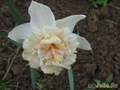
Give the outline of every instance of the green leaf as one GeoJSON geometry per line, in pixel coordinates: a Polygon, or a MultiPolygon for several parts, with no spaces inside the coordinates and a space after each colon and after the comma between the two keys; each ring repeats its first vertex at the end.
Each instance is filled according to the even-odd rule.
{"type": "Polygon", "coordinates": [[[37,75],[37,70],[33,68],[30,68],[31,76],[31,78],[33,90],[37,90],[34,88],[36,87],[37,75]]]}
{"type": "Polygon", "coordinates": [[[7,3],[9,7],[12,14],[13,18],[18,25],[25,23],[24,22],[19,12],[14,5],[10,0],[6,0],[7,3]]]}
{"type": "Polygon", "coordinates": [[[112,74],[104,81],[105,82],[103,83],[110,84],[110,82],[111,82],[113,78],[113,74],[112,74]]]}
{"type": "Polygon", "coordinates": [[[20,47],[22,47],[22,44],[20,44],[14,41],[7,37],[9,35],[7,33],[0,31],[0,36],[5,39],[7,40],[20,47]]]}
{"type": "Polygon", "coordinates": [[[120,17],[118,17],[117,16],[116,21],[120,21],[120,17]]]}
{"type": "Polygon", "coordinates": [[[104,6],[106,7],[108,2],[108,0],[90,0],[88,1],[92,2],[93,6],[96,8],[98,8],[99,5],[104,6]]]}
{"type": "Polygon", "coordinates": [[[36,83],[40,89],[43,89],[45,87],[43,85],[37,82],[36,83]]]}
{"type": "Polygon", "coordinates": [[[68,76],[70,88],[70,90],[74,90],[74,80],[73,76],[72,69],[69,69],[68,72],[68,76]]]}
{"type": "Polygon", "coordinates": [[[104,6],[106,7],[107,5],[108,0],[104,0],[103,5],[104,6]]]}
{"type": "Polygon", "coordinates": [[[98,4],[97,6],[96,2],[94,2],[92,3],[95,8],[98,8],[98,4]]]}
{"type": "Polygon", "coordinates": [[[95,79],[94,80],[95,82],[101,84],[102,82],[102,81],[95,79]]]}

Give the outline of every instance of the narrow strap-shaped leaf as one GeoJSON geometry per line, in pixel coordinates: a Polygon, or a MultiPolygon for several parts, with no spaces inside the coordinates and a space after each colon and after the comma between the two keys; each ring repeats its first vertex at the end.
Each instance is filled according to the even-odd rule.
{"type": "Polygon", "coordinates": [[[35,90],[37,78],[37,70],[33,68],[30,68],[31,76],[31,78],[33,90],[35,90]]]}
{"type": "MultiPolygon", "coordinates": [[[[19,12],[14,5],[10,0],[6,0],[7,3],[9,7],[12,14],[12,16],[16,23],[19,25],[23,23],[24,23],[24,22],[19,12]]],[[[7,37],[8,35],[8,34],[4,32],[0,32],[0,36],[9,41],[13,43],[18,46],[22,47],[22,44],[20,44],[14,41],[7,37]]]]}
{"type": "Polygon", "coordinates": [[[74,80],[73,76],[72,69],[69,69],[68,72],[68,76],[70,88],[70,90],[74,90],[74,80]]]}
{"type": "Polygon", "coordinates": [[[6,0],[7,3],[9,7],[12,14],[13,18],[18,25],[25,23],[24,22],[19,12],[14,5],[10,0],[6,0]]]}
{"type": "Polygon", "coordinates": [[[7,33],[0,31],[0,36],[5,39],[7,40],[20,47],[22,47],[22,44],[20,44],[14,41],[7,37],[9,35],[7,33]]]}

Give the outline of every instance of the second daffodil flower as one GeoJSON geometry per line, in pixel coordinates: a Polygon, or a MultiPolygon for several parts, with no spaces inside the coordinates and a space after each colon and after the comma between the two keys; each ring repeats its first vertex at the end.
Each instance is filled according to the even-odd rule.
{"type": "Polygon", "coordinates": [[[19,43],[23,43],[23,47],[24,51],[22,55],[24,59],[28,61],[30,66],[30,67],[38,69],[38,68],[42,68],[41,69],[44,73],[51,74],[55,73],[55,75],[58,75],[63,68],[68,69],[70,69],[72,64],[75,62],[76,58],[76,49],[77,47],[81,49],[87,50],[91,50],[91,47],[89,43],[85,38],[73,33],[72,32],[75,25],[78,21],[85,18],[87,16],[83,15],[72,15],[62,19],[56,20],[55,19],[54,15],[49,7],[45,5],[32,1],[28,11],[30,15],[31,19],[29,23],[27,23],[17,26],[11,31],[9,32],[8,37],[15,41],[19,43]]]}

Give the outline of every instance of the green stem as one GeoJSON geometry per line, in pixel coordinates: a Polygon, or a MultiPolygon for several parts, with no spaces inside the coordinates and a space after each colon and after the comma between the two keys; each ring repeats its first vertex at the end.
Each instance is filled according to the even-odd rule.
{"type": "Polygon", "coordinates": [[[74,79],[72,71],[72,69],[69,69],[68,72],[68,78],[69,82],[70,90],[74,90],[74,79]]]}

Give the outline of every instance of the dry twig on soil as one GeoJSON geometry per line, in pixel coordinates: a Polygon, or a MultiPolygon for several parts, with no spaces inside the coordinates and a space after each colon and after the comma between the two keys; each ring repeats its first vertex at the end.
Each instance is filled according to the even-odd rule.
{"type": "Polygon", "coordinates": [[[20,49],[20,47],[18,47],[16,52],[13,58],[13,59],[10,64],[2,80],[5,80],[6,77],[14,61],[20,49]]]}

